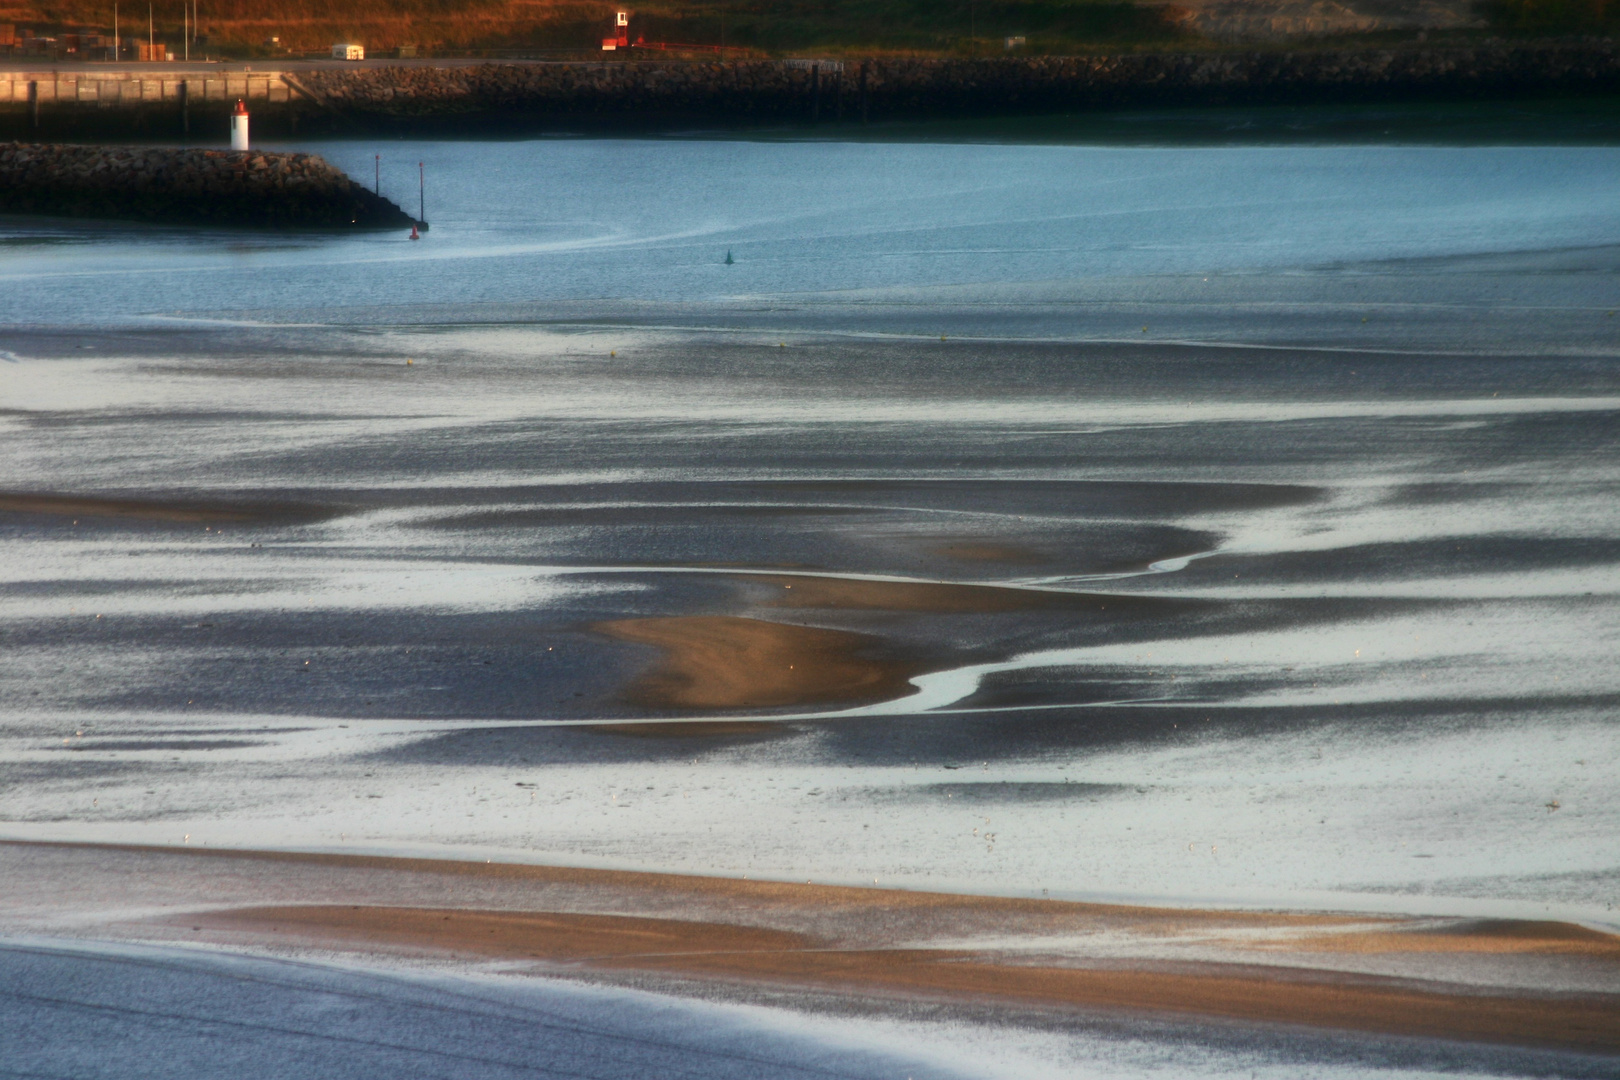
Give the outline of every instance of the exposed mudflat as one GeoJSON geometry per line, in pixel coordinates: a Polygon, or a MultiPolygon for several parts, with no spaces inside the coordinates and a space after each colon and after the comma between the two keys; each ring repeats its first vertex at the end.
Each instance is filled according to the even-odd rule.
{"type": "MultiPolygon", "coordinates": [[[[1620,798],[1620,545],[1620,224],[1613,150],[1407,147],[1202,149],[688,142],[416,145],[447,206],[429,239],[247,240],[3,226],[0,359],[0,834],[9,839],[301,853],[344,871],[319,882],[268,858],[209,875],[194,856],[24,847],[1,913],[11,934],[188,942],[170,914],[208,911],[219,949],[266,949],[262,916],[305,902],[310,961],[382,965],[433,911],[527,913],[490,965],[531,944],[544,958],[599,915],[801,936],[721,972],[650,963],[612,971],[614,985],[688,995],[712,985],[805,1018],[839,995],[987,1010],[987,1046],[1037,1012],[1115,1009],[1146,1057],[1064,1042],[1104,1074],[1129,1074],[1162,1049],[1178,1075],[1249,1075],[1257,1058],[1177,1058],[1166,1046],[1223,1047],[1225,1024],[1333,1023],[1285,988],[1288,963],[1367,989],[1354,1039],[1415,1039],[1424,1049],[1387,1067],[1579,1075],[1585,1064],[1529,1062],[1532,1030],[1597,1054],[1608,1023],[1545,996],[1612,994],[1620,798]],[[1485,1026],[1524,1035],[1484,1051],[1490,1033],[1439,999],[1481,994],[1534,1004],[1485,1026]],[[1176,912],[1178,938],[1086,921],[1087,903],[1176,912]],[[587,872],[663,875],[626,903],[564,879],[587,872]],[[1199,997],[1180,963],[1238,964],[1227,990],[1199,997]],[[761,878],[799,889],[792,919],[759,916],[761,878]],[[1061,935],[1008,914],[1040,901],[1070,904],[1061,935]],[[603,227],[595,176],[622,176],[625,214],[603,227]],[[950,927],[905,923],[906,895],[961,914],[950,927]],[[49,914],[82,887],[102,897],[80,924],[49,914]],[[826,941],[868,955],[840,976],[816,950],[826,941]],[[1181,1001],[1193,1034],[1152,1034],[1181,1001]],[[365,858],[420,859],[374,879],[365,858]],[[676,884],[719,881],[724,903],[676,884]]],[[[1044,1075],[1008,1048],[940,1074],[1044,1075]]],[[[1277,1070],[1357,1068],[1318,1035],[1277,1070]]],[[[327,155],[354,170],[375,151],[339,143],[327,155]]],[[[627,922],[590,925],[623,954],[627,922]]],[[[46,966],[78,972],[89,945],[46,966]]]]}

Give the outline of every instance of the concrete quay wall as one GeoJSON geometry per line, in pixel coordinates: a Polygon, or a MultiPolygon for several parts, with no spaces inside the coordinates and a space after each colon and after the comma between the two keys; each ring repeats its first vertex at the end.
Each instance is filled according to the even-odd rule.
{"type": "Polygon", "coordinates": [[[237,97],[248,101],[256,131],[273,134],[310,133],[519,131],[580,127],[651,127],[688,123],[734,124],[901,119],[1210,103],[1273,103],[1620,91],[1620,47],[1607,39],[1431,48],[1128,54],[969,60],[917,59],[702,62],[654,61],[366,64],[306,63],[261,71],[0,70],[0,133],[11,135],[135,133],[177,135],[189,120],[193,132],[224,137],[223,117],[237,97]]]}
{"type": "Polygon", "coordinates": [[[975,60],[891,59],[821,64],[811,62],[498,64],[451,68],[320,69],[303,75],[303,85],[353,122],[421,128],[444,118],[515,124],[596,117],[657,122],[661,119],[733,122],[889,119],[1030,113],[1129,106],[1433,97],[1614,90],[1620,87],[1620,50],[1610,41],[1559,44],[1364,51],[1139,54],[975,60]]]}

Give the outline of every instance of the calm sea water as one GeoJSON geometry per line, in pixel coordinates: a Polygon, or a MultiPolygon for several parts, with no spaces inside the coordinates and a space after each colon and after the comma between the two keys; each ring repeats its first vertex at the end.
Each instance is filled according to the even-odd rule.
{"type": "Polygon", "coordinates": [[[1375,261],[1433,259],[1590,247],[1620,242],[1620,148],[1345,146],[1143,148],[1088,146],[814,142],[543,140],[522,142],[326,143],[318,151],[368,185],[381,154],[381,191],[413,212],[418,206],[418,161],[424,164],[428,237],[414,244],[398,233],[333,238],[265,236],[140,227],[0,222],[0,323],[94,324],[164,313],[298,317],[345,308],[577,299],[696,302],[741,297],[961,286],[1003,290],[1010,285],[1175,275],[1283,273],[1375,261]]]}

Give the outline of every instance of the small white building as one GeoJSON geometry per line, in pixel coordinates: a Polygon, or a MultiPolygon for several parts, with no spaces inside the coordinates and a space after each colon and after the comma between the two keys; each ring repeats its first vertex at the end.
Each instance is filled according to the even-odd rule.
{"type": "Polygon", "coordinates": [[[332,59],[351,61],[359,61],[364,59],[364,46],[357,44],[334,44],[331,48],[332,59]]]}

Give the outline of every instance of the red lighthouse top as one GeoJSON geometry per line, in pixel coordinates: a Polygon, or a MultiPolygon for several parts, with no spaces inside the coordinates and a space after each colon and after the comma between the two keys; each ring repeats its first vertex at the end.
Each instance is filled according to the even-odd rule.
{"type": "Polygon", "coordinates": [[[243,100],[238,98],[233,115],[242,116],[248,116],[248,111],[243,100]]]}

